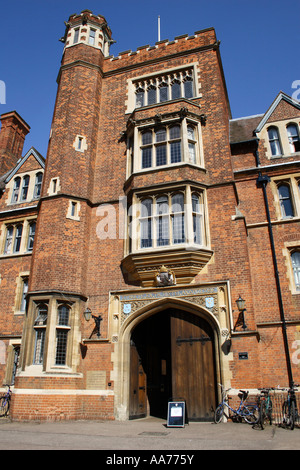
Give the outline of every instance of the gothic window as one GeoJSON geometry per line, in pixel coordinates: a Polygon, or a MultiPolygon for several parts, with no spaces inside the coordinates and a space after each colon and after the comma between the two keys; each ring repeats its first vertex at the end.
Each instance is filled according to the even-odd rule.
{"type": "Polygon", "coordinates": [[[34,322],[35,338],[34,352],[33,363],[36,364],[43,364],[44,350],[45,343],[46,331],[48,312],[48,306],[45,304],[39,304],[37,308],[37,314],[36,318],[34,322]]]}
{"type": "Polygon", "coordinates": [[[13,238],[14,228],[13,226],[8,226],[6,230],[6,237],[4,249],[4,254],[10,254],[12,247],[13,238]]]}

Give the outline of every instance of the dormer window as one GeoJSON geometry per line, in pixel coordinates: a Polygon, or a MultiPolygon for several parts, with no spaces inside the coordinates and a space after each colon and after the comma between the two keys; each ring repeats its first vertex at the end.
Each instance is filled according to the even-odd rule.
{"type": "Polygon", "coordinates": [[[29,184],[30,177],[27,175],[23,177],[22,187],[21,200],[24,201],[27,199],[29,184]]]}
{"type": "Polygon", "coordinates": [[[11,202],[14,203],[18,201],[19,193],[20,189],[21,179],[20,177],[16,177],[14,181],[13,192],[12,194],[12,198],[11,202]]]}
{"type": "Polygon", "coordinates": [[[282,153],[281,145],[279,135],[278,129],[275,127],[273,126],[268,129],[269,145],[270,143],[270,145],[272,156],[280,156],[282,153]]]}
{"type": "Polygon", "coordinates": [[[289,124],[287,127],[287,132],[290,148],[291,153],[299,152],[300,150],[300,142],[299,137],[298,128],[296,124],[289,124]]]}

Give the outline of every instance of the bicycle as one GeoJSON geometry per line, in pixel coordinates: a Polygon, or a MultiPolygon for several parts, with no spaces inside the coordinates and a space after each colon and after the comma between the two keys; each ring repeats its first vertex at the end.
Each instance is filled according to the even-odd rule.
{"type": "Polygon", "coordinates": [[[10,407],[10,403],[11,397],[12,392],[10,388],[10,385],[6,384],[3,385],[9,388],[8,389],[6,393],[1,397],[0,398],[0,417],[8,416],[7,415],[10,407]]]}
{"type": "Polygon", "coordinates": [[[295,391],[295,387],[296,387],[300,386],[297,384],[292,384],[292,385],[288,390],[287,388],[288,394],[287,398],[284,402],[282,406],[283,420],[283,424],[287,427],[288,427],[292,430],[293,430],[295,426],[295,422],[299,415],[298,411],[295,391]]]}
{"type": "Polygon", "coordinates": [[[265,424],[268,419],[269,422],[271,426],[272,424],[272,420],[273,404],[271,399],[270,392],[272,390],[274,390],[274,388],[262,388],[264,389],[259,389],[260,391],[259,402],[259,422],[261,429],[264,429],[265,424]]]}
{"type": "Polygon", "coordinates": [[[231,407],[228,402],[228,392],[232,389],[227,389],[221,384],[218,385],[221,387],[222,393],[222,401],[217,407],[214,414],[214,422],[217,424],[221,422],[225,413],[225,407],[227,407],[228,411],[233,413],[236,417],[244,419],[248,424],[257,424],[259,419],[259,413],[258,406],[254,405],[246,405],[245,402],[249,394],[249,391],[240,390],[240,393],[238,395],[241,401],[237,409],[231,407]]]}

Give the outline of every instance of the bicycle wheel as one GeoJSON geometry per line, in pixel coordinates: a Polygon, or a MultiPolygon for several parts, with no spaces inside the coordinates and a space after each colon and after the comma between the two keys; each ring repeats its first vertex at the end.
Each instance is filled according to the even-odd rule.
{"type": "Polygon", "coordinates": [[[7,416],[9,409],[10,402],[9,401],[6,397],[1,397],[0,400],[0,417],[2,417],[7,416]]]}
{"type": "Polygon", "coordinates": [[[295,425],[295,403],[293,400],[290,404],[290,421],[289,425],[291,430],[293,430],[295,425]]]}
{"type": "Polygon", "coordinates": [[[243,417],[248,424],[257,424],[259,421],[260,414],[259,412],[259,408],[256,406],[249,406],[243,408],[243,412],[242,413],[243,417]]]}
{"type": "Polygon", "coordinates": [[[223,404],[219,404],[216,409],[214,415],[214,421],[217,425],[218,424],[222,421],[224,413],[224,406],[223,404]]]}
{"type": "Polygon", "coordinates": [[[266,406],[265,402],[261,402],[260,404],[259,413],[259,422],[261,429],[264,429],[266,417],[266,406]]]}
{"type": "Polygon", "coordinates": [[[292,430],[294,429],[295,421],[295,404],[293,401],[289,403],[287,400],[283,403],[282,409],[283,417],[283,424],[290,428],[292,430]]]}
{"type": "Polygon", "coordinates": [[[273,405],[271,400],[269,400],[269,402],[267,406],[266,413],[266,417],[269,421],[270,425],[272,425],[272,417],[273,409],[273,405]]]}

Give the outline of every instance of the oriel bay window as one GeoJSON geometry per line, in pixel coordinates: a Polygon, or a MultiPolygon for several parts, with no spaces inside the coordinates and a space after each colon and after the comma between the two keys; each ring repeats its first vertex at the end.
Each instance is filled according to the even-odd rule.
{"type": "Polygon", "coordinates": [[[203,166],[203,160],[201,148],[201,127],[199,122],[192,122],[185,118],[178,122],[169,123],[137,128],[134,131],[134,135],[130,135],[128,139],[128,145],[129,173],[153,169],[160,169],[163,167],[189,163],[194,165],[203,166]]]}
{"type": "Polygon", "coordinates": [[[26,322],[26,336],[24,339],[24,353],[21,367],[24,372],[28,366],[33,373],[49,372],[54,373],[63,369],[64,373],[71,373],[75,372],[78,365],[77,348],[80,334],[79,329],[80,328],[78,320],[82,307],[79,299],[75,297],[69,300],[60,296],[53,296],[49,295],[39,299],[40,296],[34,296],[26,300],[28,304],[26,322]]]}
{"type": "Polygon", "coordinates": [[[204,195],[203,191],[192,191],[190,187],[181,190],[155,195],[137,198],[130,222],[131,233],[133,237],[131,241],[131,250],[136,251],[152,248],[172,247],[190,245],[195,245],[204,246],[206,238],[205,233],[204,208],[204,195]],[[135,235],[137,233],[137,240],[135,235]]]}

